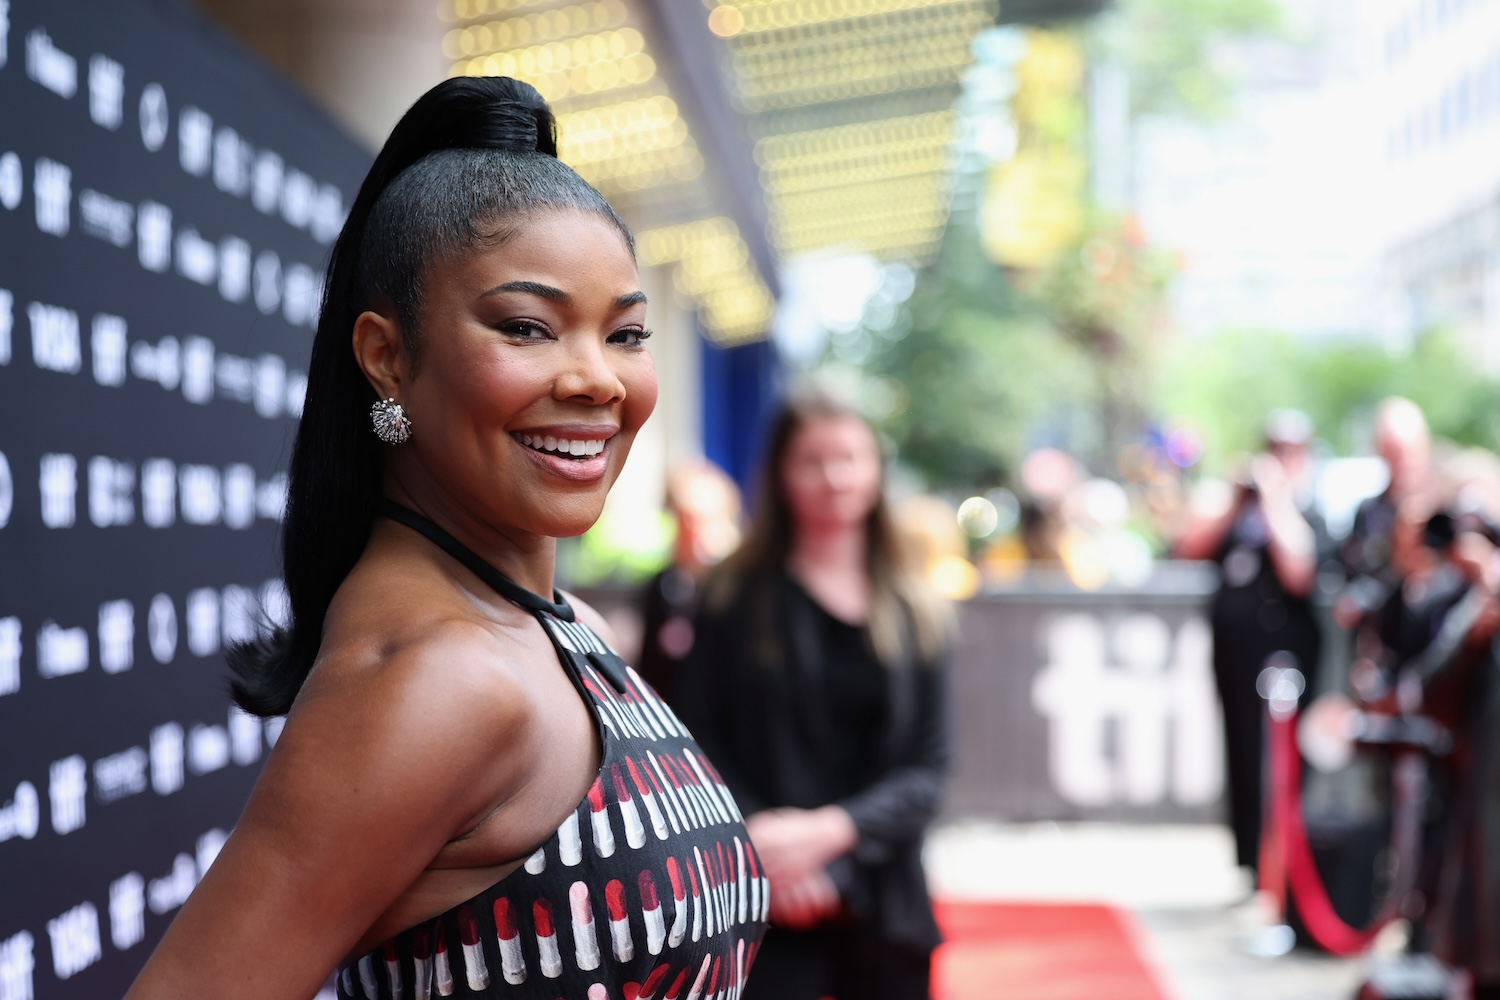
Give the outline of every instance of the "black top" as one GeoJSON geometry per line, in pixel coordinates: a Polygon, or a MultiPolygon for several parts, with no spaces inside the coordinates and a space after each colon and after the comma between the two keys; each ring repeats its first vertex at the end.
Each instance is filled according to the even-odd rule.
{"type": "Polygon", "coordinates": [[[432,996],[585,1000],[707,997],[739,990],[756,954],[769,906],[769,888],[732,795],[674,712],[583,623],[559,595],[549,602],[509,581],[440,528],[411,511],[387,503],[381,512],[420,532],[457,558],[506,598],[535,613],[600,730],[604,758],[588,795],[519,869],[473,898],[393,937],[338,972],[339,1000],[427,1000],[432,996]]]}
{"type": "Polygon", "coordinates": [[[842,641],[828,625],[826,613],[782,572],[770,578],[742,583],[731,602],[699,611],[693,653],[680,675],[679,713],[696,731],[746,813],[777,807],[815,808],[835,802],[848,811],[860,835],[855,851],[828,866],[848,916],[878,940],[931,950],[940,940],[921,865],[921,842],[938,810],[949,754],[949,725],[946,700],[946,656],[937,662],[910,661],[872,673],[865,669],[874,660],[845,633],[842,641]],[[871,715],[852,724],[861,742],[842,748],[847,722],[837,704],[852,675],[860,692],[851,702],[873,707],[866,683],[875,676],[885,688],[878,726],[871,715]],[[840,655],[829,639],[842,643],[847,655],[840,655]],[[856,769],[865,780],[850,783],[856,769]]]}

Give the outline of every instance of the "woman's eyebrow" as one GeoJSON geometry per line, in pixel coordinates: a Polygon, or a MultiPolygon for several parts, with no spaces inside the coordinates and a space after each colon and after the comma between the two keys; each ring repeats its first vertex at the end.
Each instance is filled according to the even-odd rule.
{"type": "Polygon", "coordinates": [[[615,300],[615,305],[619,308],[624,308],[640,304],[647,304],[647,297],[643,291],[635,291],[618,296],[615,300]]]}
{"type": "Polygon", "coordinates": [[[529,294],[562,304],[567,304],[571,302],[571,297],[563,290],[555,287],[537,282],[524,280],[517,280],[504,283],[493,287],[482,293],[481,298],[508,292],[519,292],[529,294]]]}

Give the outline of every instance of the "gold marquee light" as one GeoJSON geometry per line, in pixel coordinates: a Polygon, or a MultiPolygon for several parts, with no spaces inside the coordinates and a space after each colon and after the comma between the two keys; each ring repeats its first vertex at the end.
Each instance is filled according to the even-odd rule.
{"type": "Polygon", "coordinates": [[[768,329],[776,305],[766,285],[758,278],[747,247],[733,221],[720,217],[647,230],[637,234],[638,261],[645,266],[674,265],[674,285],[679,292],[697,302],[705,324],[717,332],[720,341],[731,344],[759,337],[768,329]]]}

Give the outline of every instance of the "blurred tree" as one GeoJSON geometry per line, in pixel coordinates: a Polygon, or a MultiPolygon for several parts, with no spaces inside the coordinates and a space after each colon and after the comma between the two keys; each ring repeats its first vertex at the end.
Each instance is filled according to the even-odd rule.
{"type": "Polygon", "coordinates": [[[1346,339],[1320,340],[1244,331],[1176,341],[1160,372],[1159,410],[1167,417],[1190,422],[1202,432],[1209,448],[1205,457],[1208,468],[1223,472],[1236,455],[1259,447],[1263,414],[1276,407],[1300,408],[1312,417],[1321,437],[1342,454],[1366,449],[1375,403],[1393,393],[1414,399],[1426,412],[1435,433],[1462,444],[1496,448],[1500,400],[1500,386],[1477,370],[1458,335],[1439,329],[1419,338],[1409,353],[1389,351],[1371,341],[1346,339]]]}

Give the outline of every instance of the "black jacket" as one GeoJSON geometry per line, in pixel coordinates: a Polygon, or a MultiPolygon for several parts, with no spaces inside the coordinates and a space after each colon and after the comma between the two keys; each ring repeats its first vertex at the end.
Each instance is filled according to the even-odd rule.
{"type": "Polygon", "coordinates": [[[699,611],[694,649],[679,678],[678,711],[725,780],[745,815],[772,807],[816,808],[836,801],[848,811],[860,834],[857,848],[829,868],[850,914],[884,940],[928,951],[941,941],[932,912],[921,863],[921,838],[937,812],[950,753],[946,695],[946,656],[936,663],[913,662],[889,671],[887,721],[878,745],[869,749],[879,759],[878,777],[865,788],[841,798],[829,792],[828,706],[824,700],[816,612],[784,574],[758,585],[743,587],[727,609],[699,611]]]}

